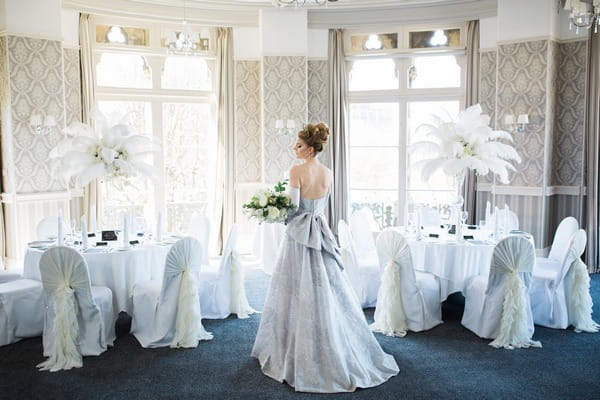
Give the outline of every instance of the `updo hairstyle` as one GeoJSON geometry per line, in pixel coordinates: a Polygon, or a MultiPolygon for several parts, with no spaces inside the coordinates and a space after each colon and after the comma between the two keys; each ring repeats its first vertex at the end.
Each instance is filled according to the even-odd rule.
{"type": "Polygon", "coordinates": [[[302,139],[308,147],[312,147],[316,153],[320,153],[323,149],[324,145],[327,143],[329,135],[329,130],[328,126],[324,123],[320,123],[316,124],[307,124],[298,134],[298,138],[302,139]]]}

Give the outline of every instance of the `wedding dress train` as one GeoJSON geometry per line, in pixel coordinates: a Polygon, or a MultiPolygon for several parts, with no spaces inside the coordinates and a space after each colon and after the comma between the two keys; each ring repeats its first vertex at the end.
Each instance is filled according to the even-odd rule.
{"type": "Polygon", "coordinates": [[[288,224],[286,237],[279,254],[264,308],[252,355],[259,360],[264,374],[280,382],[285,381],[297,391],[310,392],[353,392],[357,387],[366,388],[379,385],[398,373],[398,367],[393,357],[383,352],[369,328],[359,303],[343,270],[336,242],[324,216],[328,196],[312,200],[300,198],[298,209],[288,224]]]}

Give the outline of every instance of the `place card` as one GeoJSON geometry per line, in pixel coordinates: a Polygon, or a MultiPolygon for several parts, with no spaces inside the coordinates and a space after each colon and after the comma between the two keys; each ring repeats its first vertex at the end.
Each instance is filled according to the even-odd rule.
{"type": "Polygon", "coordinates": [[[439,238],[439,234],[430,233],[428,236],[431,238],[439,238]]]}
{"type": "Polygon", "coordinates": [[[117,240],[117,236],[115,231],[114,230],[111,230],[107,231],[102,231],[101,237],[102,239],[102,241],[115,241],[117,240]]]}
{"type": "Polygon", "coordinates": [[[477,226],[473,225],[469,225],[468,224],[467,229],[472,230],[476,230],[477,228],[477,226]]]}
{"type": "Polygon", "coordinates": [[[99,241],[100,242],[96,242],[96,246],[107,246],[107,242],[99,241]]]}
{"type": "Polygon", "coordinates": [[[472,235],[463,235],[463,238],[466,240],[473,240],[474,238],[474,236],[472,235]]]}
{"type": "Polygon", "coordinates": [[[129,244],[134,245],[135,245],[139,244],[139,240],[131,240],[130,239],[129,244]]]}
{"type": "Polygon", "coordinates": [[[93,232],[91,233],[89,233],[87,234],[88,238],[91,237],[96,237],[95,233],[93,232]]]}

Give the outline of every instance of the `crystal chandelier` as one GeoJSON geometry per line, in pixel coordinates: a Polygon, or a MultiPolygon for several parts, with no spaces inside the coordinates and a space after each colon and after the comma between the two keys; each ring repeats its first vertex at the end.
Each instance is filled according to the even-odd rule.
{"type": "Polygon", "coordinates": [[[590,27],[594,26],[594,32],[597,33],[600,22],[600,0],[564,0],[564,9],[570,11],[570,29],[575,25],[576,33],[579,33],[579,28],[589,29],[590,27]]]}
{"type": "Polygon", "coordinates": [[[168,54],[184,55],[190,55],[194,54],[198,51],[199,45],[198,37],[194,37],[194,34],[187,23],[186,16],[186,1],[184,0],[183,3],[183,16],[182,27],[180,31],[173,32],[168,35],[167,42],[168,54]]]}
{"type": "Polygon", "coordinates": [[[335,2],[338,0],[272,0],[273,4],[278,7],[284,7],[293,6],[297,7],[302,6],[311,6],[316,5],[321,6],[326,4],[329,2],[335,2]]]}

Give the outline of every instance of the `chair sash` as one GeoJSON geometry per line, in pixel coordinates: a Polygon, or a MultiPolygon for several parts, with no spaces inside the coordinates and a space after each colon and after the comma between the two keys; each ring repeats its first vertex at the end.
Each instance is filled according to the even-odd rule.
{"type": "Polygon", "coordinates": [[[496,348],[503,347],[508,349],[530,347],[541,347],[541,342],[532,340],[528,323],[528,297],[523,278],[525,274],[530,276],[535,260],[535,255],[533,246],[529,240],[523,237],[511,236],[499,242],[495,247],[492,259],[489,282],[495,281],[494,275],[503,274],[507,276],[505,281],[503,303],[499,333],[495,339],[489,345],[496,348]]]}
{"type": "Polygon", "coordinates": [[[199,340],[211,339],[212,335],[204,330],[201,321],[201,313],[197,282],[195,276],[200,268],[202,261],[202,246],[197,240],[191,237],[186,237],[175,243],[167,255],[161,298],[161,303],[168,303],[171,298],[167,293],[171,292],[179,286],[177,301],[177,309],[175,325],[175,334],[169,347],[182,347],[186,348],[197,347],[199,340]]]}
{"type": "Polygon", "coordinates": [[[374,316],[374,322],[371,326],[371,330],[390,336],[404,337],[408,330],[408,315],[417,315],[423,312],[418,306],[417,296],[419,295],[409,246],[403,236],[398,232],[391,230],[387,230],[380,233],[376,244],[380,262],[385,264],[382,280],[378,295],[378,302],[374,316]]]}
{"type": "Polygon", "coordinates": [[[249,304],[247,299],[244,282],[245,282],[243,266],[240,261],[240,257],[237,251],[233,250],[231,253],[231,276],[230,307],[231,313],[235,313],[239,319],[243,319],[248,318],[250,314],[257,313],[249,304]]]}
{"type": "Polygon", "coordinates": [[[47,299],[53,302],[54,313],[53,330],[52,334],[54,339],[51,343],[50,348],[44,350],[50,356],[47,360],[37,365],[40,370],[48,370],[52,372],[64,369],[78,368],[82,366],[82,357],[78,343],[79,328],[76,314],[81,313],[87,319],[96,319],[102,328],[100,311],[92,296],[91,287],[86,263],[82,256],[76,251],[67,247],[57,246],[45,251],[40,260],[40,269],[42,281],[47,299]]]}
{"type": "Polygon", "coordinates": [[[593,302],[589,292],[590,288],[590,278],[585,264],[580,258],[585,249],[587,238],[584,230],[578,230],[573,237],[573,242],[569,250],[572,260],[565,282],[566,295],[569,324],[574,326],[575,332],[599,332],[600,326],[591,318],[593,302]]]}

